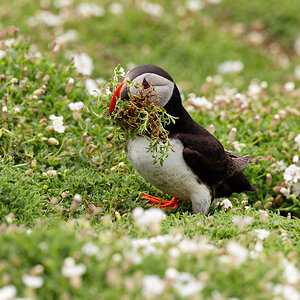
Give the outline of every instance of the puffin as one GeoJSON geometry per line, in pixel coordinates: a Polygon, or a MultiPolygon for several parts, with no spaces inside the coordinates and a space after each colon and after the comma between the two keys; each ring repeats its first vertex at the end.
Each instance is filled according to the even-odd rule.
{"type": "Polygon", "coordinates": [[[114,111],[117,97],[123,101],[129,101],[129,95],[140,95],[139,89],[146,89],[152,86],[157,93],[150,100],[164,108],[166,112],[175,118],[175,123],[170,123],[164,127],[169,132],[168,137],[172,147],[162,165],[158,163],[153,164],[153,156],[147,149],[150,143],[145,136],[136,136],[126,141],[126,155],[131,163],[144,179],[163,192],[174,197],[169,201],[146,194],[142,194],[141,198],[151,204],[167,210],[177,208],[179,204],[178,200],[191,201],[193,214],[207,214],[210,206],[215,199],[229,196],[233,193],[240,193],[244,191],[257,191],[256,187],[250,183],[242,171],[250,161],[250,155],[240,156],[232,152],[225,150],[219,140],[203,127],[193,120],[183,105],[179,89],[170,75],[164,69],[155,65],[147,64],[135,67],[128,71],[123,82],[117,88],[113,94],[109,109],[110,114],[114,111]],[[128,81],[134,82],[129,86],[128,81]]]}

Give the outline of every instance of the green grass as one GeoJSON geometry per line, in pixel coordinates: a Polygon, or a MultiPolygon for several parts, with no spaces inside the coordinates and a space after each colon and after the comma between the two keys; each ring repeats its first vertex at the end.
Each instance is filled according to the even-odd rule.
{"type": "MultiPolygon", "coordinates": [[[[275,164],[282,160],[287,167],[292,164],[293,157],[300,154],[294,138],[300,133],[299,114],[299,84],[293,70],[300,62],[293,49],[300,21],[297,15],[298,2],[276,0],[272,5],[258,1],[235,1],[226,0],[197,12],[186,11],[186,1],[159,1],[165,13],[159,18],[147,15],[135,2],[120,2],[123,7],[123,14],[115,16],[109,12],[110,1],[98,2],[106,11],[104,16],[84,19],[75,14],[75,8],[81,1],[75,1],[69,9],[72,13],[61,27],[38,26],[34,29],[29,29],[28,20],[44,8],[36,2],[13,0],[9,6],[0,3],[0,28],[15,25],[20,28],[21,34],[15,33],[13,28],[0,30],[1,39],[17,38],[16,46],[5,48],[6,55],[0,59],[0,96],[1,110],[5,105],[8,111],[0,114],[0,294],[3,288],[13,284],[17,290],[17,296],[33,299],[133,299],[153,298],[170,299],[184,297],[184,291],[191,293],[185,298],[206,299],[274,299],[277,290],[279,299],[289,299],[286,295],[299,297],[299,265],[300,213],[299,196],[287,197],[275,190],[284,180],[283,169],[279,170],[275,164]],[[87,93],[84,84],[86,77],[78,75],[69,60],[68,53],[87,52],[94,60],[93,78],[111,78],[118,62],[127,69],[128,64],[152,63],[163,66],[179,85],[185,99],[193,92],[215,103],[212,110],[196,110],[189,112],[195,120],[207,129],[213,123],[216,137],[221,140],[225,148],[243,154],[251,153],[252,163],[244,170],[248,178],[258,189],[257,193],[234,194],[230,198],[234,208],[227,210],[213,206],[207,216],[192,215],[190,203],[182,202],[177,212],[167,212],[163,222],[154,222],[142,227],[132,213],[136,207],[148,208],[139,196],[142,191],[168,200],[170,195],[165,195],[143,180],[126,159],[125,151],[119,151],[107,137],[112,132],[112,123],[105,118],[98,119],[86,109],[81,111],[82,120],[76,121],[68,104],[81,101],[87,106],[99,111],[97,99],[87,93]],[[206,76],[214,76],[220,63],[227,60],[241,60],[245,69],[239,74],[224,75],[221,85],[210,83],[206,76]],[[78,31],[78,40],[66,44],[56,55],[50,55],[49,43],[68,28],[78,31]],[[67,257],[73,257],[76,264],[84,264],[86,272],[71,279],[63,275],[62,268],[67,257]],[[249,95],[248,86],[255,77],[255,82],[267,81],[268,85],[257,97],[249,95]],[[64,134],[53,131],[50,118],[52,114],[62,117],[66,128],[64,134]],[[254,30],[261,31],[267,38],[263,44],[251,45],[246,37],[254,30]],[[238,105],[227,90],[233,88],[249,100],[246,110],[238,105]],[[25,273],[44,280],[40,288],[31,288],[21,279],[25,273]],[[187,273],[196,290],[195,295],[180,274],[170,280],[170,268],[187,273]],[[238,37],[233,34],[233,25],[240,22],[244,24],[246,30],[238,37]],[[296,86],[294,91],[284,92],[284,83],[294,81],[296,86]],[[266,230],[271,234],[262,240],[258,238],[257,228],[266,230]],[[291,63],[285,67],[277,63],[283,53],[291,63]],[[233,144],[229,139],[229,131],[235,126],[237,133],[233,144]],[[74,210],[74,197],[78,193],[84,199],[74,210]],[[75,82],[71,91],[65,91],[69,78],[74,78],[75,82]],[[281,46],[278,53],[272,52],[270,46],[273,42],[281,46]],[[229,100],[225,106],[215,100],[220,95],[229,100]],[[252,29],[256,20],[264,24],[264,29],[252,29]],[[42,58],[34,57],[32,47],[41,50],[42,58]],[[150,289],[146,287],[147,275],[157,275],[156,280],[150,277],[150,289]],[[275,126],[273,117],[280,113],[280,121],[275,126]],[[45,93],[34,96],[45,83],[45,93]],[[59,145],[51,145],[50,138],[58,140],[59,145]],[[272,182],[267,182],[267,174],[272,174],[272,182]]],[[[50,1],[47,10],[57,14],[63,12],[50,1]]],[[[192,108],[188,101],[184,101],[184,106],[192,108]]]]}

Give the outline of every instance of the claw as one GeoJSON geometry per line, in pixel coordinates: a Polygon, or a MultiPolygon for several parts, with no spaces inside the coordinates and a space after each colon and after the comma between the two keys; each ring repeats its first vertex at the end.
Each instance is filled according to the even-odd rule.
{"type": "Polygon", "coordinates": [[[171,201],[163,200],[162,199],[146,194],[142,194],[141,198],[144,200],[146,200],[150,203],[148,204],[152,204],[155,206],[159,206],[160,208],[168,210],[177,208],[179,204],[178,203],[179,198],[173,197],[171,201]]]}

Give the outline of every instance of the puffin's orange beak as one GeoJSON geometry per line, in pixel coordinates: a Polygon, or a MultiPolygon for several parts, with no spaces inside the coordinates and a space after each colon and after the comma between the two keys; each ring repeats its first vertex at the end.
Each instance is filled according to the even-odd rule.
{"type": "Polygon", "coordinates": [[[111,114],[115,108],[116,100],[116,98],[120,98],[121,97],[121,93],[122,89],[123,86],[126,81],[125,79],[119,86],[114,93],[112,98],[111,101],[109,109],[109,113],[111,114]]]}

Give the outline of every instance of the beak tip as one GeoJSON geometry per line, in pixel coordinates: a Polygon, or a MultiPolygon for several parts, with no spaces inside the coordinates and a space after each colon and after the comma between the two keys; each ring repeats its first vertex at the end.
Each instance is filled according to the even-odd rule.
{"type": "Polygon", "coordinates": [[[125,82],[125,79],[116,90],[114,93],[112,98],[111,101],[109,109],[109,114],[111,114],[115,108],[116,100],[116,98],[120,98],[121,96],[121,94],[122,88],[125,82]]]}

